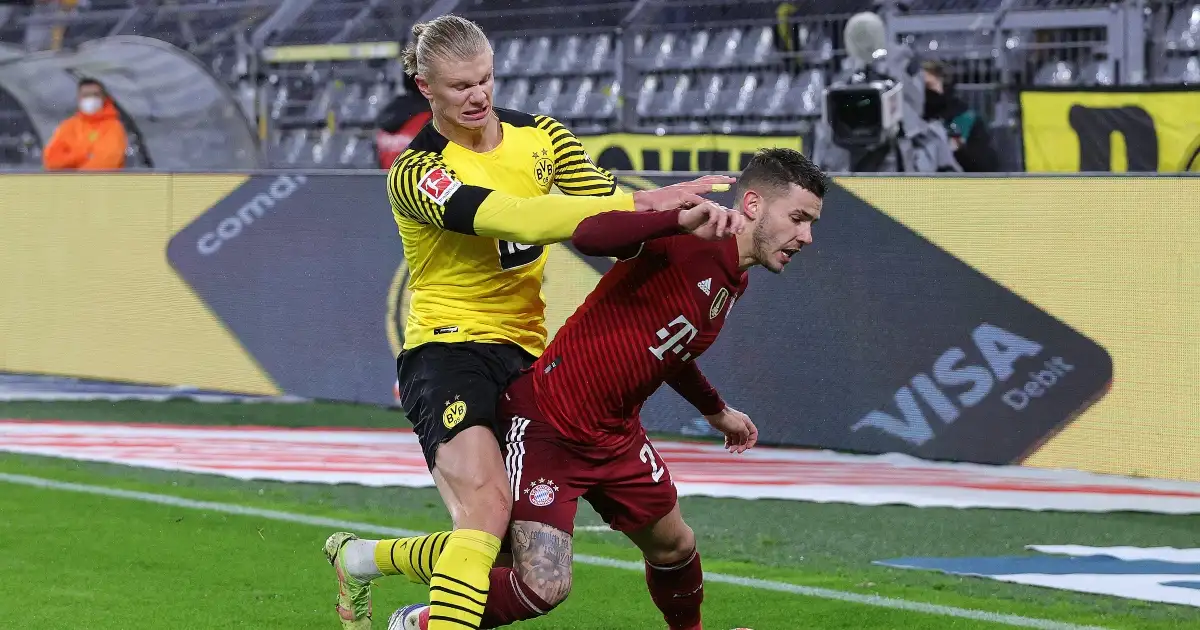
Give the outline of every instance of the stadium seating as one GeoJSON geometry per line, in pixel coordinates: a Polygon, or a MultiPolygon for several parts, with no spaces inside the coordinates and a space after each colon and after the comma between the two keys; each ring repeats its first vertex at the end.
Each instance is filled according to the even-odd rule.
{"type": "Polygon", "coordinates": [[[1164,63],[1160,65],[1154,78],[1157,83],[1176,83],[1195,84],[1200,83],[1200,3],[1180,6],[1174,13],[1168,23],[1162,45],[1165,54],[1164,63]]]}
{"type": "Polygon", "coordinates": [[[41,146],[38,141],[32,125],[24,112],[8,92],[0,88],[0,140],[0,168],[6,166],[40,165],[41,160],[41,146]]]}
{"type": "MultiPolygon", "coordinates": [[[[639,18],[617,29],[638,3],[628,0],[582,0],[568,5],[550,0],[463,0],[455,11],[479,22],[490,35],[495,53],[497,106],[555,115],[581,133],[597,133],[617,128],[654,133],[805,133],[821,111],[821,91],[842,72],[842,30],[849,15],[873,7],[871,0],[828,2],[794,0],[790,31],[777,28],[776,1],[756,0],[730,2],[665,0],[641,7],[639,18]]],[[[136,3],[125,0],[81,1],[61,37],[64,47],[109,34],[136,34],[159,38],[192,52],[240,94],[249,113],[257,91],[267,99],[268,156],[275,164],[346,168],[373,166],[372,127],[376,115],[396,91],[395,73],[379,62],[283,63],[260,67],[258,77],[251,76],[245,53],[255,31],[283,4],[281,0],[179,0],[169,3],[136,3]]],[[[1006,119],[998,113],[1005,90],[1015,85],[1119,85],[1118,60],[1110,58],[1106,29],[1083,25],[1079,28],[1007,29],[998,37],[989,31],[897,31],[898,38],[923,57],[941,59],[963,98],[1002,125],[1006,119]]],[[[268,45],[403,40],[412,22],[433,1],[321,0],[265,39],[268,45]]],[[[1200,83],[1200,5],[1193,0],[1154,4],[1154,16],[1165,29],[1150,42],[1156,54],[1147,55],[1147,77],[1155,83],[1200,83]]],[[[992,15],[998,11],[1071,10],[1108,6],[1108,0],[898,0],[897,11],[911,17],[956,14],[992,15]]],[[[8,162],[29,133],[14,121],[0,132],[0,151],[8,162]]],[[[0,26],[0,42],[22,44],[25,36],[20,9],[0,26]]],[[[18,120],[10,102],[6,120],[18,120]]]]}

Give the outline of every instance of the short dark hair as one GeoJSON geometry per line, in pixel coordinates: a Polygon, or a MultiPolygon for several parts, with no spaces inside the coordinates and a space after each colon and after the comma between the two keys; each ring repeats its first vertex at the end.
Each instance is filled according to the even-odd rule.
{"type": "Polygon", "coordinates": [[[786,190],[790,184],[795,184],[810,192],[819,198],[824,198],[827,191],[828,179],[825,173],[800,151],[787,148],[766,148],[757,151],[743,170],[738,180],[738,198],[746,191],[755,188],[763,188],[778,191],[786,190]]]}
{"type": "Polygon", "coordinates": [[[927,60],[921,63],[921,67],[925,72],[938,79],[944,79],[944,69],[941,63],[935,60],[927,60]]]}
{"type": "Polygon", "coordinates": [[[99,80],[88,77],[83,77],[78,80],[77,89],[81,88],[88,85],[93,85],[99,88],[103,94],[107,94],[107,91],[105,87],[99,80]]]}

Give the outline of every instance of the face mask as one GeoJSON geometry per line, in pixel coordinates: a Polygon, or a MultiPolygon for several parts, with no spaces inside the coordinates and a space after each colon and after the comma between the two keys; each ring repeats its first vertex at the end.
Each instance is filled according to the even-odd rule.
{"type": "Polygon", "coordinates": [[[98,97],[84,97],[79,102],[79,110],[85,114],[95,114],[103,107],[103,100],[98,97]]]}

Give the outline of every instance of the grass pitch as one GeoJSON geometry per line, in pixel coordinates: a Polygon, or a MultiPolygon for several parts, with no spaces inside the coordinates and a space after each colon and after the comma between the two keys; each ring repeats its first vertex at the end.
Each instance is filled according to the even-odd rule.
{"type": "MultiPolygon", "coordinates": [[[[682,510],[699,537],[706,571],[863,595],[872,595],[1042,621],[982,620],[862,604],[710,581],[706,585],[705,626],[711,630],[829,628],[970,628],[1099,626],[1109,628],[1200,628],[1200,610],[874,566],[872,560],[903,556],[1013,555],[1029,544],[1196,546],[1200,517],[1129,514],[1074,514],[987,510],[926,509],[697,498],[683,498],[682,510]]],[[[159,628],[337,629],[334,578],[319,549],[331,528],[136,500],[0,482],[0,581],[4,595],[0,610],[0,628],[93,630],[159,628]]],[[[28,456],[0,455],[0,472],[423,531],[447,528],[448,517],[434,490],[255,482],[28,456]]],[[[174,403],[0,404],[0,418],[284,426],[408,426],[397,412],[362,407],[333,405],[209,405],[174,403]]],[[[574,592],[549,618],[517,626],[530,629],[597,630],[664,627],[638,573],[620,568],[577,564],[574,592]]],[[[423,589],[394,577],[378,583],[374,627],[382,629],[392,608],[427,597],[423,589]]],[[[636,550],[616,533],[579,532],[575,553],[631,561],[639,559],[636,550]]],[[[600,519],[583,506],[579,525],[599,525],[600,519]]]]}

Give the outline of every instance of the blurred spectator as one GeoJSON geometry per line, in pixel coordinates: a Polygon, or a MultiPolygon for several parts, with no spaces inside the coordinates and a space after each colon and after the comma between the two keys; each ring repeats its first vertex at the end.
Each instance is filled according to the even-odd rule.
{"type": "Polygon", "coordinates": [[[776,6],[776,24],[772,34],[774,47],[783,57],[783,64],[790,73],[795,74],[799,68],[799,53],[801,49],[801,37],[799,23],[793,20],[798,8],[790,2],[782,2],[776,6]]]}
{"type": "Polygon", "coordinates": [[[981,115],[955,96],[952,85],[945,84],[944,71],[939,62],[930,60],[922,63],[922,72],[925,85],[924,109],[923,118],[928,121],[941,120],[946,127],[956,160],[965,172],[997,172],[1001,170],[999,156],[993,145],[987,123],[981,115]]]}
{"type": "Polygon", "coordinates": [[[86,78],[79,81],[77,93],[78,113],[67,119],[58,127],[44,150],[43,163],[47,170],[120,170],[124,165],[127,146],[127,136],[114,104],[98,81],[86,78]]]}
{"type": "Polygon", "coordinates": [[[676,6],[672,3],[664,1],[660,3],[656,14],[653,8],[642,13],[641,16],[649,24],[654,24],[662,26],[679,26],[695,22],[692,12],[689,7],[682,7],[676,6]]]}
{"type": "Polygon", "coordinates": [[[428,101],[419,91],[414,79],[405,73],[403,77],[404,91],[387,104],[378,116],[375,146],[381,168],[389,169],[395,160],[432,116],[428,101]]]}

